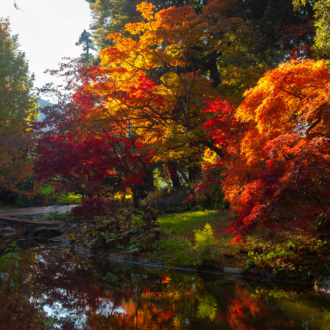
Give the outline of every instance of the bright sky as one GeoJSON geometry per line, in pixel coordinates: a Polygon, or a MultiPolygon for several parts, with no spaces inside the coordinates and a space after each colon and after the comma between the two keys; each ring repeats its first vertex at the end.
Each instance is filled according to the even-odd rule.
{"type": "Polygon", "coordinates": [[[35,87],[40,87],[49,82],[55,81],[54,78],[43,73],[47,69],[57,69],[62,57],[78,57],[82,52],[82,47],[75,45],[84,29],[88,31],[91,18],[91,14],[88,3],[84,0],[16,0],[17,6],[25,11],[16,10],[14,7],[15,0],[0,0],[0,17],[10,19],[12,34],[18,34],[19,38],[20,50],[24,51],[29,62],[30,73],[35,73],[36,78],[35,83],[35,87]]]}

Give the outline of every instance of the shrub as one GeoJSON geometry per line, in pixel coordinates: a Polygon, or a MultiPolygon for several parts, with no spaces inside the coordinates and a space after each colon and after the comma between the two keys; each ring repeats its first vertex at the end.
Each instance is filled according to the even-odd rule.
{"type": "Polygon", "coordinates": [[[196,182],[190,185],[193,192],[193,195],[189,197],[192,198],[196,201],[196,203],[204,209],[229,209],[229,203],[224,201],[224,195],[222,191],[223,180],[223,176],[224,170],[222,166],[218,165],[209,165],[203,167],[203,177],[196,182]]]}
{"type": "Polygon", "coordinates": [[[16,194],[15,204],[21,207],[27,207],[40,206],[44,204],[45,200],[45,196],[44,196],[41,194],[37,194],[32,197],[29,197],[28,194],[24,193],[18,193],[20,194],[16,194]]]}
{"type": "Polygon", "coordinates": [[[152,208],[149,208],[145,211],[141,211],[138,215],[128,212],[117,213],[107,217],[99,217],[94,219],[94,221],[85,226],[81,235],[77,237],[74,236],[70,239],[78,245],[82,245],[92,249],[116,251],[126,250],[132,254],[136,254],[143,251],[151,251],[153,248],[153,243],[160,239],[160,226],[157,220],[158,212],[152,208]]]}
{"type": "Polygon", "coordinates": [[[103,216],[107,214],[110,210],[110,203],[100,198],[91,198],[89,199],[83,199],[81,205],[74,207],[72,210],[75,217],[90,219],[97,216],[103,216]]]}
{"type": "Polygon", "coordinates": [[[244,262],[248,266],[247,268],[254,266],[271,271],[275,274],[287,273],[294,274],[301,274],[309,276],[313,276],[318,263],[328,257],[330,241],[322,240],[316,237],[309,235],[302,235],[296,232],[292,232],[290,233],[282,233],[281,235],[277,235],[275,241],[264,241],[256,238],[247,240],[247,246],[239,249],[236,253],[236,257],[244,262]]]}

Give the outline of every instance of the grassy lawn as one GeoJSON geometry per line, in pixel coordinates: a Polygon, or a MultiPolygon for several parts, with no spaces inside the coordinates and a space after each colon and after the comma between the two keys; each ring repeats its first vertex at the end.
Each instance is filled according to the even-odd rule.
{"type": "Polygon", "coordinates": [[[206,223],[210,224],[214,235],[214,239],[210,246],[209,256],[215,259],[215,265],[248,268],[255,267],[260,270],[264,270],[270,273],[277,274],[288,274],[309,277],[313,276],[315,270],[318,266],[318,260],[322,260],[328,256],[329,252],[330,242],[296,230],[278,232],[275,236],[270,237],[266,229],[259,229],[252,234],[247,236],[245,245],[229,245],[233,238],[225,232],[229,227],[231,219],[227,211],[198,211],[178,214],[168,214],[160,216],[158,220],[163,229],[167,229],[169,234],[167,238],[157,243],[158,247],[156,254],[162,262],[169,262],[170,264],[179,266],[195,262],[199,260],[205,248],[199,248],[198,244],[195,240],[195,230],[203,230],[206,223]]]}
{"type": "Polygon", "coordinates": [[[220,255],[224,253],[229,253],[237,248],[229,245],[232,237],[226,233],[231,221],[228,211],[196,211],[174,214],[166,214],[159,217],[158,220],[162,228],[168,230],[169,236],[157,243],[157,250],[153,254],[159,261],[168,263],[168,265],[172,265],[183,266],[189,264],[198,262],[203,259],[205,248],[201,247],[196,247],[195,232],[197,230],[203,231],[207,222],[211,227],[215,239],[211,242],[212,257],[216,259],[218,264],[229,266],[236,265],[236,260],[219,260],[220,255]]]}
{"type": "MultiPolygon", "coordinates": [[[[79,195],[70,194],[66,196],[56,196],[58,199],[57,204],[63,204],[78,203],[78,205],[81,201],[81,196],[79,195]]],[[[54,189],[50,186],[47,187],[41,191],[41,194],[45,195],[49,195],[54,192],[54,189]]]]}
{"type": "Polygon", "coordinates": [[[162,215],[157,219],[160,223],[162,228],[166,229],[173,233],[181,235],[189,239],[193,239],[194,235],[194,230],[203,229],[206,223],[209,223],[213,229],[216,236],[220,235],[223,236],[226,230],[229,226],[230,220],[228,216],[228,212],[224,211],[207,211],[196,211],[177,214],[166,214],[162,215]]]}

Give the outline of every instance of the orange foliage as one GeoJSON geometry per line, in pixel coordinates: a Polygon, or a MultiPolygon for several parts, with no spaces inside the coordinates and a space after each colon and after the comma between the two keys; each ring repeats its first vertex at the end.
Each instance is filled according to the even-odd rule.
{"type": "Polygon", "coordinates": [[[214,99],[220,95],[212,85],[212,80],[202,75],[196,66],[197,61],[200,57],[210,53],[220,51],[221,40],[213,38],[215,33],[220,34],[243,25],[242,19],[226,19],[226,9],[236,1],[230,0],[225,1],[217,0],[210,2],[199,16],[191,6],[173,7],[154,13],[154,5],[143,1],[136,9],[141,12],[144,22],[126,24],[126,31],[134,35],[139,35],[139,39],[125,38],[119,33],[112,33],[108,37],[115,45],[100,52],[101,67],[96,68],[91,75],[91,84],[85,84],[80,93],[95,100],[89,119],[107,126],[107,121],[115,122],[121,129],[134,131],[148,150],[154,150],[156,160],[180,159],[199,154],[196,141],[209,147],[213,146],[203,129],[203,124],[209,117],[204,111],[206,107],[206,97],[214,99]]]}
{"type": "Polygon", "coordinates": [[[325,61],[301,60],[295,60],[282,64],[276,70],[268,71],[255,88],[246,91],[244,102],[238,107],[236,116],[238,120],[249,124],[249,129],[243,137],[239,146],[233,154],[229,164],[229,170],[224,186],[226,197],[231,203],[232,210],[238,213],[237,221],[233,223],[230,232],[237,234],[244,234],[260,226],[269,226],[274,230],[283,225],[308,227],[309,222],[316,218],[324,224],[328,223],[329,215],[328,211],[330,203],[328,188],[330,177],[329,164],[330,166],[329,143],[330,132],[329,117],[330,74],[325,61]]]}

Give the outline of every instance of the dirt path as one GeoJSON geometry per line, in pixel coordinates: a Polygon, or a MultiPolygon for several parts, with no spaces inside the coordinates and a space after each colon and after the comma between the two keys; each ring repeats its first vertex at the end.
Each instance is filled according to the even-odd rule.
{"type": "Polygon", "coordinates": [[[69,211],[74,207],[77,205],[71,205],[59,206],[55,205],[55,206],[35,207],[28,208],[16,209],[0,211],[0,217],[8,217],[17,215],[34,214],[45,214],[55,212],[64,213],[69,211]]]}

